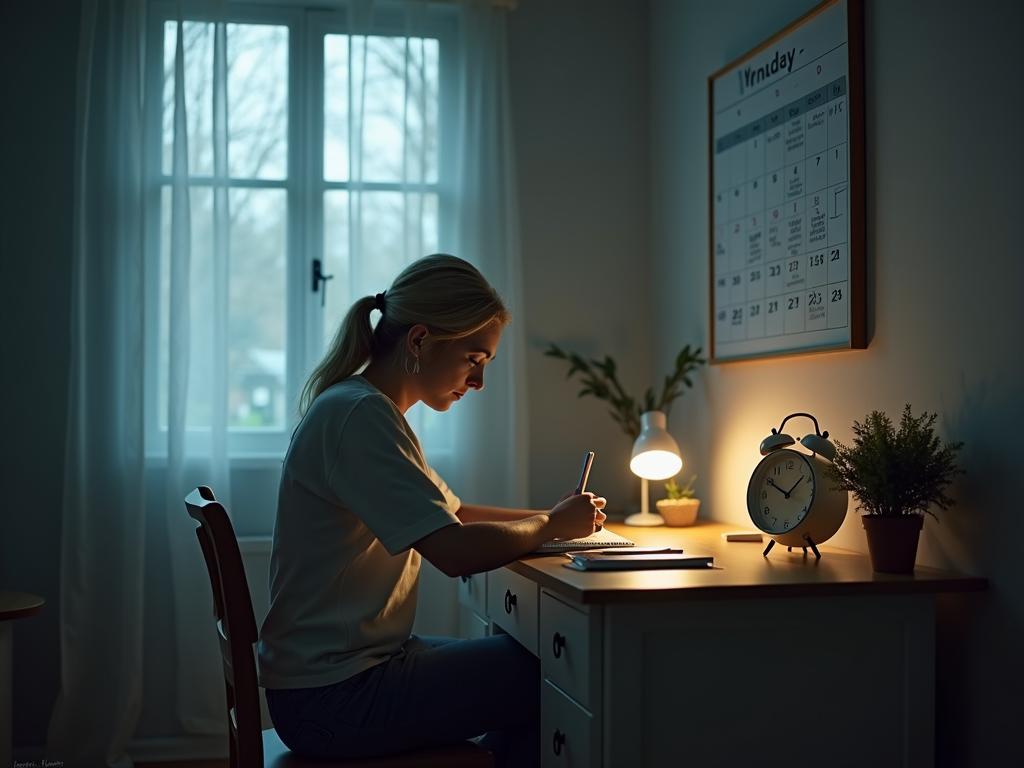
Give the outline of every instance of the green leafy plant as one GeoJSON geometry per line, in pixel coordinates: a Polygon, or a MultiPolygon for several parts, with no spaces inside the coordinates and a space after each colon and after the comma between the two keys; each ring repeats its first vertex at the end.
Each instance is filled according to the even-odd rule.
{"type": "Polygon", "coordinates": [[[668,499],[676,500],[693,498],[695,494],[695,490],[692,485],[696,479],[697,475],[692,475],[686,485],[682,487],[677,485],[674,478],[670,479],[665,485],[668,499]]]}
{"type": "Polygon", "coordinates": [[[701,347],[693,350],[688,343],[676,356],[674,373],[666,375],[660,397],[655,399],[654,390],[649,388],[640,402],[626,394],[617,378],[617,365],[611,357],[606,355],[603,360],[586,359],[574,353],[564,351],[552,343],[544,355],[570,362],[567,379],[578,373],[583,385],[578,397],[590,395],[607,402],[613,419],[633,441],[639,436],[641,429],[640,415],[648,411],[662,411],[668,417],[672,402],[684,394],[684,387],[693,387],[689,375],[707,360],[700,357],[701,347]]]}
{"type": "Polygon", "coordinates": [[[853,427],[855,436],[852,447],[835,441],[837,453],[829,472],[839,489],[853,492],[859,503],[857,507],[872,516],[892,517],[928,514],[938,519],[930,509],[933,505],[945,511],[956,503],[946,496],[943,490],[963,471],[955,466],[956,453],[963,447],[963,442],[949,442],[944,445],[932,428],[938,415],[925,412],[914,417],[909,403],[904,409],[898,431],[884,412],[874,411],[867,416],[863,424],[855,421],[853,427]]]}

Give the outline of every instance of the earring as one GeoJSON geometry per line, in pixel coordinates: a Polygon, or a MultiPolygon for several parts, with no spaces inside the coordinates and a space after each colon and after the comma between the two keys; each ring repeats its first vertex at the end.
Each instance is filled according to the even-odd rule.
{"type": "Polygon", "coordinates": [[[420,373],[420,364],[418,356],[414,356],[414,362],[413,367],[411,371],[409,369],[408,356],[407,354],[404,360],[404,365],[405,369],[408,374],[413,375],[420,373]]]}

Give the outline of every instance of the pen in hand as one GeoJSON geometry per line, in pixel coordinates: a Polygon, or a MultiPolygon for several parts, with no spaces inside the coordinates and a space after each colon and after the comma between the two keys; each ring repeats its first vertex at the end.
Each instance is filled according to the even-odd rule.
{"type": "MultiPolygon", "coordinates": [[[[579,481],[574,495],[579,495],[583,493],[585,489],[589,474],[595,454],[592,450],[586,454],[581,472],[579,481]]],[[[594,532],[602,531],[603,526],[599,523],[595,523],[594,532]]]]}

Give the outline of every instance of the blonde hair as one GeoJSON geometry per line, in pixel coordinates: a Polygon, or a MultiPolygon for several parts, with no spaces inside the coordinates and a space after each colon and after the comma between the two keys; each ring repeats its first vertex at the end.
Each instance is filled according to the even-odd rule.
{"type": "Polygon", "coordinates": [[[378,305],[374,296],[361,297],[348,310],[326,354],[310,375],[301,392],[298,415],[303,416],[315,399],[328,388],[355,373],[372,359],[392,353],[413,325],[424,324],[435,342],[446,342],[470,335],[494,322],[506,326],[512,319],[502,299],[475,267],[465,260],[446,254],[435,254],[417,260],[404,269],[382,296],[383,311],[375,328],[370,324],[370,314],[378,305]]]}

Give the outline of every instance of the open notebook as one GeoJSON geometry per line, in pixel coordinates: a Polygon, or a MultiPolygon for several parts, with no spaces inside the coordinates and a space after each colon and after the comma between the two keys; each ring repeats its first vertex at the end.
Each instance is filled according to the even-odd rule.
{"type": "Polygon", "coordinates": [[[630,547],[635,546],[634,542],[625,538],[606,529],[602,528],[589,536],[581,538],[566,540],[556,540],[545,543],[539,548],[534,553],[552,553],[616,547],[630,547]]]}

